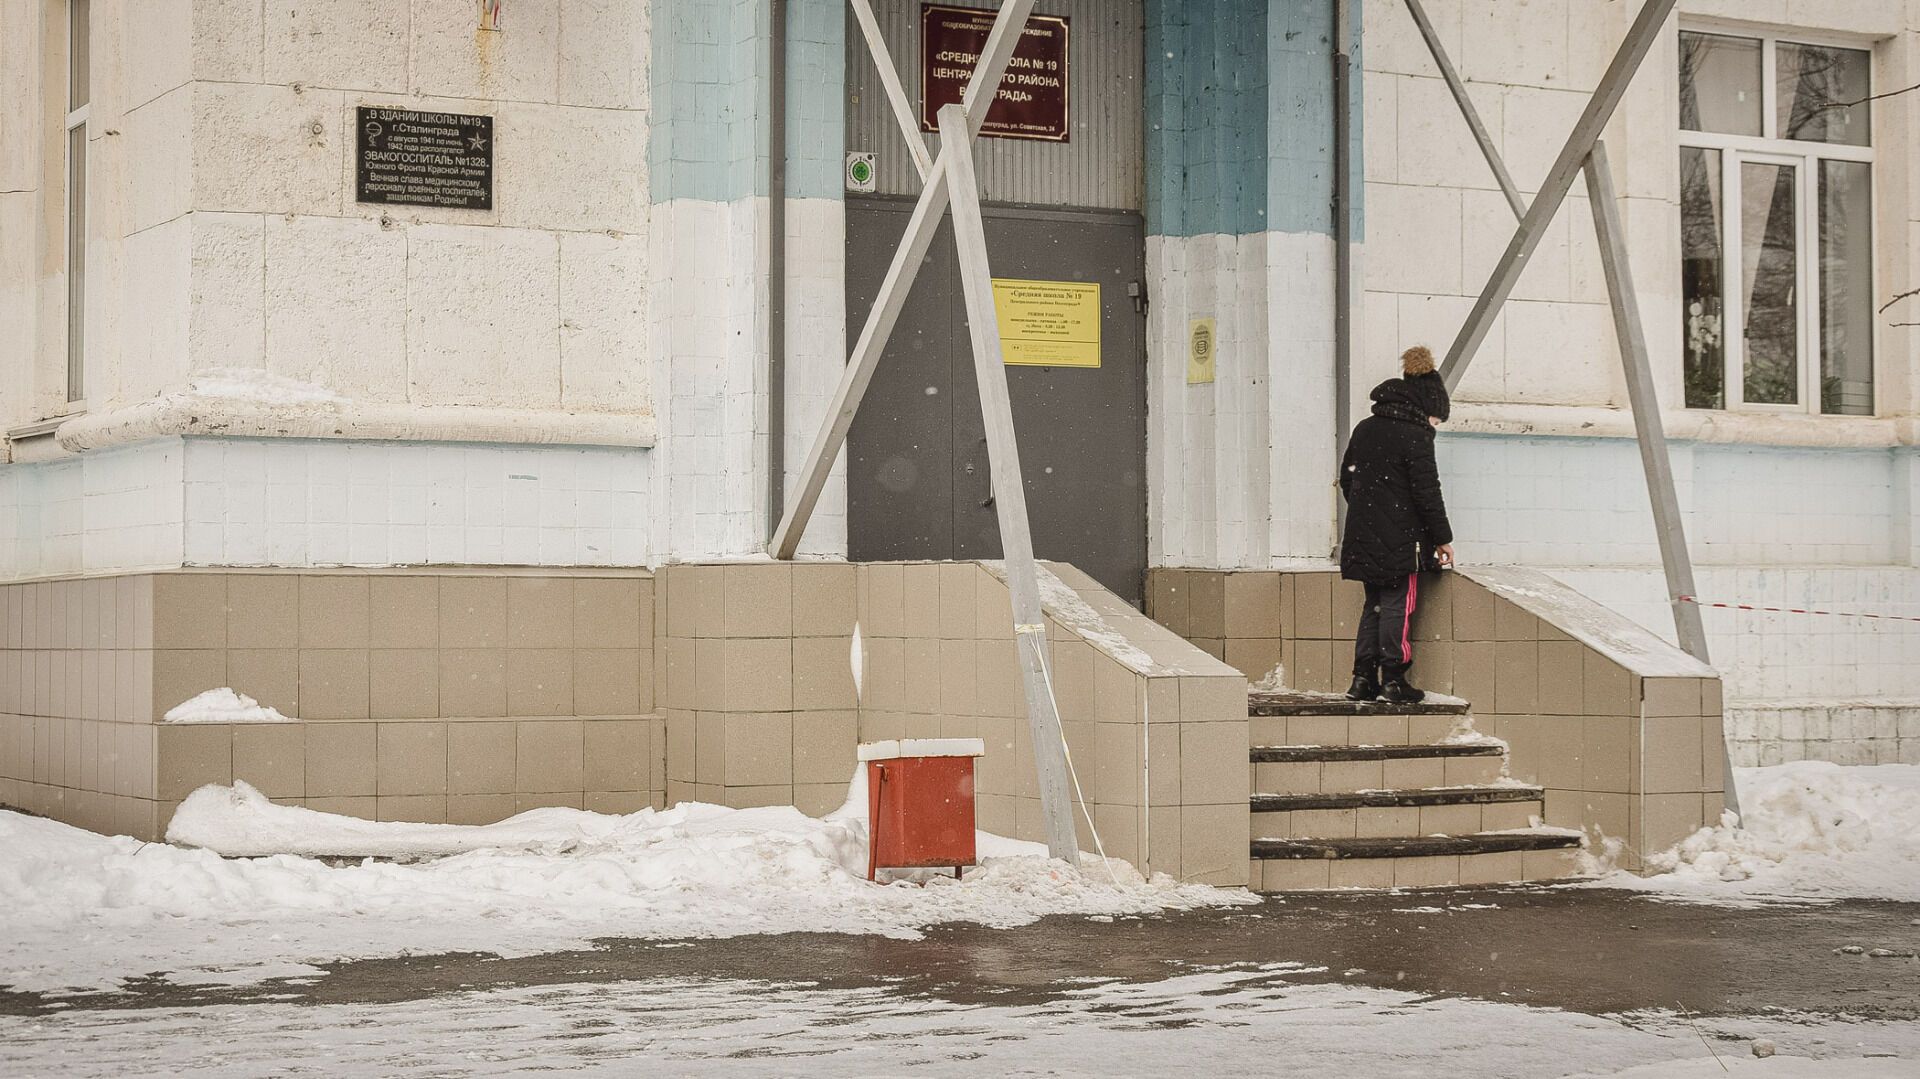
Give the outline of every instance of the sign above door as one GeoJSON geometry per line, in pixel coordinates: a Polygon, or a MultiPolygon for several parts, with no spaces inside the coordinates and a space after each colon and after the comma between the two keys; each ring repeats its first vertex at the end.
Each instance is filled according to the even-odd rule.
{"type": "MultiPolygon", "coordinates": [[[[986,136],[1062,142],[1070,142],[1068,85],[1069,23],[1065,16],[1030,16],[979,134],[986,136]]],[[[921,130],[928,132],[938,131],[937,116],[942,105],[962,102],[963,92],[994,23],[996,11],[928,4],[921,4],[921,130]]]]}

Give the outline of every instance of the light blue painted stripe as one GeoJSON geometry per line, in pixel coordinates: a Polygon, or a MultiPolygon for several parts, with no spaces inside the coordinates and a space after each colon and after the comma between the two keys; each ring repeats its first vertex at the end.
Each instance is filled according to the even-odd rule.
{"type": "MultiPolygon", "coordinates": [[[[1149,233],[1159,235],[1244,234],[1263,231],[1332,234],[1333,176],[1332,0],[1229,0],[1200,4],[1148,0],[1146,57],[1148,146],[1147,211],[1149,233]]],[[[1361,67],[1357,51],[1350,68],[1353,110],[1349,135],[1355,177],[1353,215],[1356,239],[1360,237],[1362,184],[1361,67]]],[[[1357,28],[1360,4],[1357,0],[1350,7],[1357,28]]]]}
{"type": "MultiPolygon", "coordinates": [[[[769,6],[765,0],[656,0],[652,44],[653,113],[649,147],[651,198],[656,203],[678,198],[729,201],[768,193],[766,90],[769,6]]],[[[840,197],[844,120],[844,3],[839,0],[789,0],[787,7],[787,56],[788,192],[790,197],[840,197]]]]}
{"type": "Polygon", "coordinates": [[[766,0],[657,0],[653,10],[652,67],[653,112],[649,146],[651,200],[657,203],[679,198],[730,201],[751,195],[764,195],[767,189],[766,123],[762,74],[766,64],[766,0]]]}
{"type": "Polygon", "coordinates": [[[787,85],[787,183],[789,197],[841,199],[845,190],[842,173],[845,138],[845,69],[847,14],[845,0],[788,0],[787,85]]]}

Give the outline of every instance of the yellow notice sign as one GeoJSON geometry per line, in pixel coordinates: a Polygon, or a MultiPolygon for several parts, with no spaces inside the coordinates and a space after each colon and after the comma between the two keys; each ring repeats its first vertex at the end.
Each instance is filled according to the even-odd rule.
{"type": "Polygon", "coordinates": [[[1214,318],[1209,317],[1190,320],[1189,337],[1189,350],[1186,381],[1190,385],[1210,384],[1215,381],[1216,339],[1216,324],[1214,318]]]}
{"type": "Polygon", "coordinates": [[[997,319],[1005,364],[1097,368],[1101,366],[1101,304],[1099,283],[997,279],[993,283],[997,319]]]}

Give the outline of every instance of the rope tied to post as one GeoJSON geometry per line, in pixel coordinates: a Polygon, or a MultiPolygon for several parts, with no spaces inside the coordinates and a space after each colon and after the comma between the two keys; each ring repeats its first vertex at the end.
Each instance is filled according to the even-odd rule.
{"type": "Polygon", "coordinates": [[[1853,618],[1876,620],[1920,623],[1920,616],[1891,614],[1874,612],[1836,611],[1807,608],[1792,608],[1733,603],[1706,600],[1690,595],[1682,595],[1675,597],[1678,602],[1691,604],[1699,607],[1761,613],[1774,613],[1853,618]]]}

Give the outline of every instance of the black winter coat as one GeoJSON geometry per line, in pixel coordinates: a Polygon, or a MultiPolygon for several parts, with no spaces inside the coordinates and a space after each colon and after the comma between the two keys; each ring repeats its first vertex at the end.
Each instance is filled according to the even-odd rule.
{"type": "Polygon", "coordinates": [[[1373,415],[1356,425],[1341,467],[1339,485],[1349,505],[1340,561],[1343,578],[1382,585],[1432,565],[1432,552],[1453,538],[1444,506],[1434,450],[1435,433],[1415,392],[1401,379],[1391,379],[1373,390],[1373,415]]]}

